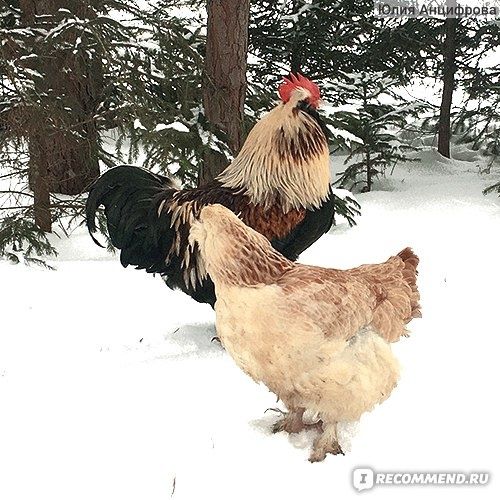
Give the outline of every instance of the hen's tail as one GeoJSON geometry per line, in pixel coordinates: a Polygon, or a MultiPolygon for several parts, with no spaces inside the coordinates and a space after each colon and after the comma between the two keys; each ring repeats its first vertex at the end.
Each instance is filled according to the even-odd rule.
{"type": "Polygon", "coordinates": [[[157,216],[156,207],[161,200],[169,197],[175,192],[173,181],[166,177],[154,174],[138,167],[124,165],[113,168],[103,174],[91,187],[86,205],[86,221],[88,229],[95,243],[102,246],[94,236],[96,229],[96,214],[99,207],[103,206],[109,235],[112,245],[120,250],[120,260],[123,266],[133,265],[151,272],[162,272],[165,265],[165,257],[172,243],[173,234],[170,230],[170,220],[164,220],[168,215],[157,216]]]}
{"type": "Polygon", "coordinates": [[[413,251],[411,248],[407,247],[398,254],[398,257],[404,262],[403,277],[412,290],[411,299],[411,315],[407,320],[408,323],[412,318],[419,318],[422,316],[419,302],[420,296],[417,286],[417,281],[419,258],[413,251]]]}

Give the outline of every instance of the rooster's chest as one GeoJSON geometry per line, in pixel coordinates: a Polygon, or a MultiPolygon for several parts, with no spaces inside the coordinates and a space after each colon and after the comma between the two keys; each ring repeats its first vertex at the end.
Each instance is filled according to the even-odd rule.
{"type": "Polygon", "coordinates": [[[288,235],[291,231],[303,221],[306,211],[305,209],[295,209],[285,212],[281,206],[277,204],[268,208],[259,205],[247,204],[241,209],[241,218],[247,225],[266,237],[268,240],[281,239],[288,235]]]}

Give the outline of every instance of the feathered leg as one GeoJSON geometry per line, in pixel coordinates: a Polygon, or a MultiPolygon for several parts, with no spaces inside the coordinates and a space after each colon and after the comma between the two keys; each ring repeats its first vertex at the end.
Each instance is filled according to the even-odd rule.
{"type": "Polygon", "coordinates": [[[299,408],[297,409],[292,409],[274,424],[272,429],[273,433],[282,432],[282,431],[290,433],[298,433],[305,429],[317,429],[322,430],[322,420],[312,423],[305,423],[303,420],[304,408],[299,408]]]}
{"type": "Polygon", "coordinates": [[[306,427],[302,419],[305,409],[303,408],[296,409],[292,409],[281,418],[273,425],[272,432],[275,433],[284,431],[290,433],[297,433],[302,431],[306,427]]]}
{"type": "Polygon", "coordinates": [[[328,453],[336,455],[339,454],[345,454],[338,443],[337,430],[337,422],[323,422],[323,432],[314,442],[312,451],[308,461],[313,462],[323,461],[328,453]]]}

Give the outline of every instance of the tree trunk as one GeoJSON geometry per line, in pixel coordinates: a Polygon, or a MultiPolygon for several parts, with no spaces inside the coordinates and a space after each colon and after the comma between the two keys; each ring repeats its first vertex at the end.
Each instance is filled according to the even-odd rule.
{"type": "MultiPolygon", "coordinates": [[[[207,40],[203,86],[203,103],[206,117],[210,124],[223,131],[227,137],[228,144],[233,154],[237,154],[244,141],[244,103],[246,91],[246,77],[248,38],[248,29],[250,0],[207,0],[207,11],[208,15],[207,30],[207,40]]],[[[198,184],[203,185],[217,176],[228,165],[223,155],[211,150],[206,155],[198,179],[198,184]]]]}
{"type": "MultiPolygon", "coordinates": [[[[291,43],[290,56],[290,69],[291,73],[296,74],[301,72],[302,66],[302,51],[303,43],[300,30],[301,30],[300,21],[299,19],[295,26],[295,31],[293,35],[291,43]]],[[[292,14],[297,15],[304,4],[297,0],[293,0],[292,7],[292,14]]]]}
{"type": "Polygon", "coordinates": [[[444,59],[443,68],[443,88],[438,129],[438,152],[445,157],[450,158],[451,120],[450,115],[453,95],[455,74],[456,68],[455,62],[456,54],[456,33],[459,20],[456,18],[447,18],[444,24],[445,32],[445,36],[443,52],[444,59]]]}
{"type": "Polygon", "coordinates": [[[34,216],[35,224],[44,232],[52,232],[52,224],[50,208],[50,192],[48,182],[48,176],[46,159],[46,155],[40,153],[40,149],[34,145],[41,140],[41,135],[37,136],[33,135],[29,143],[29,151],[30,157],[29,161],[30,177],[34,199],[34,216]]]}
{"type": "Polygon", "coordinates": [[[373,139],[371,137],[371,128],[367,118],[368,98],[368,87],[366,82],[362,82],[362,91],[363,115],[366,117],[363,119],[365,122],[363,128],[363,137],[365,146],[364,149],[365,154],[366,176],[366,185],[362,192],[370,192],[372,188],[373,166],[372,168],[371,148],[373,143],[373,139]]]}
{"type": "Polygon", "coordinates": [[[371,155],[369,150],[367,150],[366,153],[366,167],[367,179],[366,192],[370,192],[372,188],[372,173],[373,175],[371,160],[371,155]]]}
{"type": "MultiPolygon", "coordinates": [[[[30,135],[29,140],[31,154],[36,151],[35,158],[43,158],[47,166],[45,170],[47,177],[47,184],[51,193],[59,193],[69,195],[75,195],[87,191],[89,187],[99,176],[98,150],[98,130],[90,124],[74,126],[80,133],[80,138],[76,139],[74,135],[61,130],[49,131],[43,136],[36,136],[30,135]]],[[[30,170],[30,186],[33,190],[32,172],[30,170]]]]}
{"type": "MultiPolygon", "coordinates": [[[[99,134],[93,119],[102,85],[102,70],[99,55],[89,56],[76,53],[66,48],[47,46],[37,38],[33,38],[33,52],[38,56],[31,66],[45,76],[42,81],[37,81],[37,92],[42,96],[57,96],[61,99],[52,103],[47,100],[40,109],[32,113],[29,106],[25,109],[26,134],[31,156],[29,182],[33,191],[39,188],[41,174],[46,176],[44,183],[51,192],[72,195],[84,192],[99,175],[98,150],[99,134]]],[[[58,10],[68,8],[68,2],[63,0],[20,0],[23,24],[30,27],[35,26],[51,29],[57,22],[50,16],[57,16],[58,10]]],[[[97,16],[91,2],[74,1],[71,6],[73,13],[83,18],[91,18],[97,16]]],[[[75,45],[77,34],[69,29],[62,40],[70,47],[75,45]]]]}

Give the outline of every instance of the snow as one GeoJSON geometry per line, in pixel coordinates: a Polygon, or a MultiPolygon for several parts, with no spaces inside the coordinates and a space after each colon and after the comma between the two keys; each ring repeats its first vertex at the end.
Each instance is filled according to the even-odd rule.
{"type": "Polygon", "coordinates": [[[185,132],[185,133],[189,132],[189,128],[187,126],[180,122],[176,121],[169,124],[165,124],[161,123],[155,126],[155,132],[157,132],[168,129],[172,129],[181,132],[185,132]]]}
{"type": "MultiPolygon", "coordinates": [[[[307,462],[313,431],[292,437],[269,433],[277,414],[265,409],[277,407],[276,397],[241,373],[215,340],[213,310],[167,288],[160,279],[135,270],[121,268],[118,258],[93,245],[83,230],[57,243],[60,252],[55,272],[0,263],[2,325],[0,329],[0,496],[1,500],[34,499],[162,499],[351,498],[358,494],[351,487],[352,469],[368,465],[379,471],[489,471],[493,475],[488,485],[474,488],[442,486],[378,487],[362,494],[372,498],[416,498],[428,492],[433,498],[499,498],[497,449],[499,415],[497,397],[499,332],[498,315],[500,198],[482,195],[482,189],[499,179],[480,174],[476,163],[442,159],[431,149],[422,153],[422,163],[399,166],[392,177],[378,181],[375,192],[357,195],[363,214],[355,228],[340,224],[303,255],[302,262],[326,266],[345,267],[384,260],[410,244],[421,258],[419,283],[424,317],[411,323],[412,335],[393,346],[402,366],[402,379],[391,397],[356,425],[343,425],[341,439],[349,454],[329,457],[320,465],[307,462]]],[[[333,164],[341,169],[343,159],[334,157],[333,164]]]]}
{"type": "Polygon", "coordinates": [[[351,133],[346,130],[342,129],[340,129],[329,124],[327,124],[327,127],[333,135],[333,136],[337,138],[340,137],[344,139],[349,143],[354,142],[358,143],[363,144],[364,141],[360,138],[351,133]]]}
{"type": "Polygon", "coordinates": [[[134,129],[141,129],[146,130],[146,128],[141,122],[139,118],[136,118],[134,121],[133,125],[134,129]]]}

